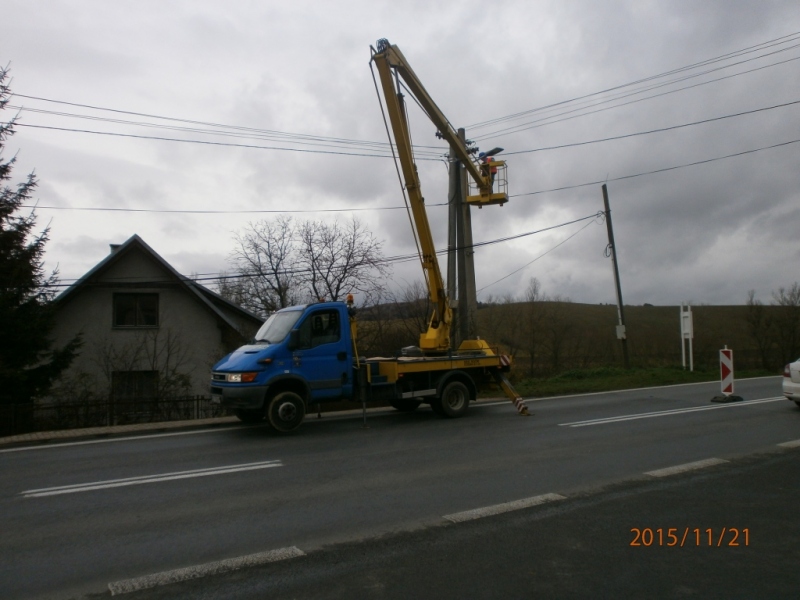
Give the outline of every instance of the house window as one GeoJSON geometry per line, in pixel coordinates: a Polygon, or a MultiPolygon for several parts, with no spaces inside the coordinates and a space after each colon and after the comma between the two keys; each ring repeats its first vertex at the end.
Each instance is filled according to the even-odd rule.
{"type": "Polygon", "coordinates": [[[158,327],[159,323],[158,304],[158,293],[118,293],[113,296],[114,307],[113,314],[113,327],[130,328],[139,328],[158,327]]]}

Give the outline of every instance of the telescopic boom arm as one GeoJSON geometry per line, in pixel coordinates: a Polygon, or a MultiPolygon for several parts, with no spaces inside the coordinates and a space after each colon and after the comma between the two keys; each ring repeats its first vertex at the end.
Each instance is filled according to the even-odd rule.
{"type": "MultiPolygon", "coordinates": [[[[377,50],[372,47],[372,60],[377,67],[384,99],[392,129],[422,256],[422,265],[434,310],[427,332],[420,336],[420,349],[429,352],[446,352],[450,347],[450,328],[452,316],[428,221],[413,152],[405,108],[404,97],[400,89],[400,78],[445,140],[449,143],[477,186],[479,195],[468,198],[468,202],[478,205],[504,203],[509,199],[506,193],[493,193],[493,178],[490,167],[504,166],[503,161],[481,164],[476,161],[465,143],[430,96],[398,48],[384,39],[377,41],[377,50]]],[[[487,154],[501,150],[497,149],[487,154]]]]}

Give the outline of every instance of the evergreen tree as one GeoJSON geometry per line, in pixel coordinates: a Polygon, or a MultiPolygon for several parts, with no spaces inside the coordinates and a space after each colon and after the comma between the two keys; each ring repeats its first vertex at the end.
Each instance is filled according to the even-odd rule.
{"type": "MultiPolygon", "coordinates": [[[[53,302],[57,280],[57,271],[46,276],[43,266],[43,258],[49,232],[47,227],[37,236],[34,231],[36,217],[33,210],[24,215],[23,205],[29,202],[37,185],[35,174],[31,172],[23,182],[11,185],[11,173],[17,157],[5,160],[3,154],[6,140],[14,133],[15,117],[6,122],[0,121],[0,404],[25,403],[46,393],[59,374],[68,367],[81,344],[79,335],[61,348],[52,350],[50,337],[54,324],[54,311],[53,302]]],[[[4,111],[11,95],[8,81],[8,68],[0,68],[0,112],[4,111]]]]}

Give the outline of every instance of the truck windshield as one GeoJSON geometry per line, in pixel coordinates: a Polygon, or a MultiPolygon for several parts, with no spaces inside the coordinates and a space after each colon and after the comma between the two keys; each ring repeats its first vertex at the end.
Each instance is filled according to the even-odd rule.
{"type": "Polygon", "coordinates": [[[278,312],[271,315],[258,331],[255,337],[255,343],[277,343],[282,341],[289,333],[302,314],[303,310],[293,310],[295,311],[278,312]]]}

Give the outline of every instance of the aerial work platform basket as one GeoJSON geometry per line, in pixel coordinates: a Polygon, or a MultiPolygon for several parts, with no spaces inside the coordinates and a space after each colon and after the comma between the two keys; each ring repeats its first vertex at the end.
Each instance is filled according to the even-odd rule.
{"type": "Polygon", "coordinates": [[[481,162],[479,166],[484,177],[490,178],[494,175],[492,186],[490,192],[481,193],[481,190],[475,181],[469,178],[469,190],[466,202],[470,205],[476,205],[480,208],[485,205],[503,204],[509,201],[508,190],[507,167],[505,161],[497,160],[492,160],[485,162],[481,162]]]}

